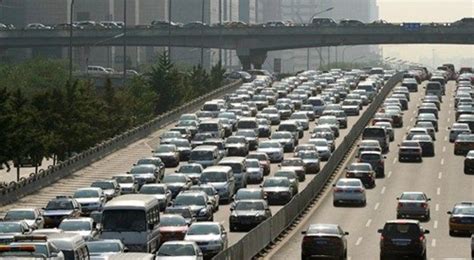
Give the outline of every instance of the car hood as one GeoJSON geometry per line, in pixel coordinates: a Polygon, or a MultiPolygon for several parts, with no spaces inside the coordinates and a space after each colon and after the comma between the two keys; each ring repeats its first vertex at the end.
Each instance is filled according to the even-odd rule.
{"type": "Polygon", "coordinates": [[[169,226],[165,227],[161,227],[159,228],[160,232],[186,232],[187,228],[188,230],[187,226],[169,226]]]}
{"type": "Polygon", "coordinates": [[[86,237],[91,236],[91,231],[64,231],[64,233],[69,234],[78,234],[82,236],[82,237],[86,237]]]}
{"type": "Polygon", "coordinates": [[[81,204],[100,203],[100,199],[98,198],[75,198],[77,202],[78,202],[81,204]]]}
{"type": "Polygon", "coordinates": [[[277,141],[281,143],[288,143],[292,142],[292,139],[273,139],[271,140],[277,141]]]}
{"type": "Polygon", "coordinates": [[[221,189],[225,187],[227,183],[228,182],[210,182],[206,183],[209,184],[216,188],[217,189],[221,189]]]}
{"type": "Polygon", "coordinates": [[[302,159],[304,163],[316,163],[320,161],[318,159],[304,158],[306,159],[302,159]]]}
{"type": "Polygon", "coordinates": [[[262,152],[267,153],[267,152],[276,153],[280,152],[281,154],[282,150],[275,148],[260,148],[256,151],[258,152],[262,152]]]}
{"type": "Polygon", "coordinates": [[[234,148],[239,147],[237,148],[243,147],[246,145],[244,144],[236,143],[232,143],[230,144],[225,144],[225,147],[228,148],[234,148]]]}
{"type": "Polygon", "coordinates": [[[166,183],[169,189],[170,188],[177,188],[182,187],[186,184],[184,183],[166,183]]]}
{"type": "Polygon", "coordinates": [[[111,189],[105,189],[107,190],[103,190],[104,194],[109,195],[109,196],[114,194],[115,192],[115,190],[111,189]]]}
{"type": "Polygon", "coordinates": [[[155,177],[153,173],[141,173],[139,174],[133,174],[133,176],[137,179],[155,179],[155,177]]]}
{"type": "Polygon", "coordinates": [[[68,215],[72,214],[73,210],[46,210],[43,212],[43,216],[57,216],[68,215]]]}

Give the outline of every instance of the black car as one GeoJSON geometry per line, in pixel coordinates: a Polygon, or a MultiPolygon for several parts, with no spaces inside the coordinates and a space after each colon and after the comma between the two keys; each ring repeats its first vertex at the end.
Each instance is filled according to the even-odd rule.
{"type": "Polygon", "coordinates": [[[472,150],[470,151],[469,151],[465,158],[464,163],[464,173],[467,174],[473,174],[474,172],[474,151],[472,150]]]}
{"type": "Polygon", "coordinates": [[[391,257],[412,257],[409,259],[414,259],[414,257],[422,259],[426,259],[426,241],[425,234],[429,234],[429,230],[425,230],[420,226],[420,222],[417,220],[408,220],[392,220],[386,222],[383,229],[379,229],[378,232],[381,233],[380,246],[380,259],[382,260],[391,257]]]}
{"type": "Polygon", "coordinates": [[[265,200],[241,200],[236,203],[234,208],[230,208],[232,212],[229,218],[229,225],[231,231],[245,230],[249,230],[253,228],[272,216],[269,206],[265,200]]]}
{"type": "Polygon", "coordinates": [[[422,148],[419,142],[418,141],[404,140],[399,146],[399,150],[398,157],[400,162],[408,160],[414,160],[420,162],[422,161],[422,148]]]}
{"type": "Polygon", "coordinates": [[[43,207],[44,228],[57,228],[63,219],[70,218],[80,217],[82,213],[81,209],[81,205],[73,198],[69,196],[57,196],[57,197],[49,201],[45,209],[43,207]]]}
{"type": "Polygon", "coordinates": [[[347,259],[347,241],[346,236],[350,234],[348,232],[344,232],[340,226],[333,224],[311,224],[307,231],[303,231],[302,234],[304,235],[301,246],[301,259],[319,258],[330,259],[347,259]]]}

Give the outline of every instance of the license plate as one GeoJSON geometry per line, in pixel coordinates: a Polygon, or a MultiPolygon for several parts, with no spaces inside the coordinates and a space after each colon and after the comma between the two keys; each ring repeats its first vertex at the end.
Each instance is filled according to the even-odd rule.
{"type": "Polygon", "coordinates": [[[324,240],[318,240],[317,239],[316,244],[320,245],[324,245],[328,244],[328,242],[324,240]]]}
{"type": "Polygon", "coordinates": [[[461,219],[461,223],[471,223],[471,220],[469,219],[461,219]]]}

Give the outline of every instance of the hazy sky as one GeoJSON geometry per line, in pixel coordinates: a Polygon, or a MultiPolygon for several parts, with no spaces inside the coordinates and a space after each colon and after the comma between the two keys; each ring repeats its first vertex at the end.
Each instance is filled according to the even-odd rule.
{"type": "MultiPolygon", "coordinates": [[[[391,22],[452,22],[460,19],[464,17],[474,17],[474,0],[377,0],[379,7],[379,15],[381,19],[391,22]]],[[[415,62],[423,62],[427,65],[431,65],[434,52],[436,65],[445,62],[451,61],[458,65],[467,65],[474,66],[474,46],[470,45],[383,45],[384,52],[384,56],[395,57],[415,62]],[[461,58],[470,59],[470,64],[458,64],[461,58]]]]}

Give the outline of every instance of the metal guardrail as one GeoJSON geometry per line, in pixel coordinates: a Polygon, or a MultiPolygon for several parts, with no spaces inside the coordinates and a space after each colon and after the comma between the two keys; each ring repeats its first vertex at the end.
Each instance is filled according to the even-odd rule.
{"type": "Polygon", "coordinates": [[[366,126],[386,97],[391,91],[402,79],[402,74],[398,73],[388,80],[381,91],[355,124],[351,127],[351,131],[346,135],[333,154],[320,172],[308,184],[305,189],[301,191],[287,204],[274,215],[246,234],[243,238],[214,257],[213,260],[251,259],[280,235],[285,230],[290,226],[293,222],[307,207],[314,197],[315,198],[323,188],[340,163],[344,160],[345,156],[359,137],[366,126]]]}
{"type": "Polygon", "coordinates": [[[47,170],[41,170],[37,173],[32,173],[27,177],[23,177],[17,182],[11,182],[5,186],[0,187],[0,206],[14,202],[21,198],[53,183],[87,166],[122,148],[140,139],[144,138],[159,129],[178,119],[181,114],[193,111],[199,108],[206,101],[220,96],[237,88],[241,84],[240,80],[231,83],[193,100],[179,107],[165,113],[141,125],[128,130],[121,134],[98,144],[54,166],[50,166],[47,170]]]}

